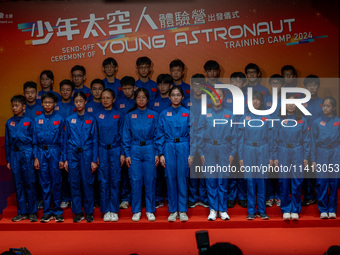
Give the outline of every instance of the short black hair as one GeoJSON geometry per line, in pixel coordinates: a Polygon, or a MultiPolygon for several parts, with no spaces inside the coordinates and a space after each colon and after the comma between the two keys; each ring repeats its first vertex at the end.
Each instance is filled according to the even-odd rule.
{"type": "Polygon", "coordinates": [[[219,70],[220,68],[220,66],[217,61],[213,60],[211,60],[207,61],[204,65],[204,69],[205,71],[214,70],[219,70]]]}
{"type": "Polygon", "coordinates": [[[63,85],[70,85],[72,89],[73,92],[75,89],[75,85],[72,81],[68,79],[65,79],[63,80],[59,83],[60,91],[63,85]]]}
{"type": "Polygon", "coordinates": [[[56,95],[51,92],[47,92],[43,94],[41,98],[41,102],[45,101],[43,100],[47,98],[52,98],[54,102],[57,102],[58,99],[56,95]]]}
{"type": "Polygon", "coordinates": [[[254,98],[260,100],[261,104],[260,110],[264,110],[264,98],[263,94],[259,91],[254,91],[253,94],[253,100],[254,98]]]}
{"type": "Polygon", "coordinates": [[[206,254],[209,255],[226,255],[224,254],[233,255],[241,255],[243,254],[240,248],[230,243],[224,242],[220,242],[222,243],[217,243],[213,245],[208,248],[206,254]]]}
{"type": "Polygon", "coordinates": [[[122,87],[128,85],[135,86],[135,79],[133,77],[129,76],[124,76],[120,81],[122,87]]]}
{"type": "Polygon", "coordinates": [[[179,59],[174,59],[176,60],[171,61],[170,65],[170,69],[174,67],[177,67],[178,66],[182,68],[183,71],[185,68],[185,66],[183,62],[179,59]]]}
{"type": "Polygon", "coordinates": [[[182,96],[183,97],[184,97],[184,93],[182,88],[183,87],[177,85],[173,86],[171,89],[170,87],[169,94],[170,96],[172,92],[172,91],[177,89],[178,90],[179,90],[182,96]]]}
{"type": "Polygon", "coordinates": [[[258,65],[253,63],[250,63],[246,65],[245,70],[245,72],[246,74],[249,69],[255,69],[259,74],[260,70],[260,69],[258,65]]]}
{"type": "Polygon", "coordinates": [[[304,85],[305,87],[308,83],[315,82],[319,87],[320,85],[320,78],[318,76],[311,74],[307,76],[304,80],[304,85]]]}
{"type": "Polygon", "coordinates": [[[145,64],[151,66],[151,59],[145,56],[141,57],[139,57],[136,62],[137,68],[139,65],[143,65],[145,64]]]}
{"type": "Polygon", "coordinates": [[[246,81],[246,75],[242,72],[234,72],[230,75],[230,79],[234,79],[239,78],[243,81],[244,84],[246,81]]]}
{"type": "Polygon", "coordinates": [[[40,75],[40,80],[43,74],[44,75],[45,74],[49,79],[54,80],[54,75],[52,71],[48,70],[43,70],[45,71],[42,71],[40,75]]]}
{"type": "Polygon", "coordinates": [[[194,81],[190,81],[192,82],[205,83],[206,81],[205,76],[203,74],[197,73],[195,74],[191,77],[191,79],[195,79],[194,81]]]}
{"type": "Polygon", "coordinates": [[[164,83],[172,85],[173,83],[173,79],[171,75],[167,74],[160,74],[159,76],[158,74],[157,81],[156,79],[157,84],[164,83]]]}
{"type": "Polygon", "coordinates": [[[109,88],[107,88],[103,90],[102,93],[103,94],[105,92],[109,92],[112,96],[114,100],[115,98],[115,94],[113,90],[109,88]]]}
{"type": "Polygon", "coordinates": [[[76,66],[72,67],[71,72],[72,73],[75,71],[82,71],[84,76],[86,73],[86,71],[84,67],[80,65],[74,65],[76,66]]]}
{"type": "Polygon", "coordinates": [[[93,84],[96,84],[97,83],[102,85],[104,90],[105,88],[105,83],[100,79],[95,79],[91,82],[90,87],[92,90],[93,84]]]}
{"type": "Polygon", "coordinates": [[[22,95],[16,95],[11,98],[11,103],[16,102],[18,102],[22,104],[23,105],[27,104],[26,103],[26,98],[22,95]]]}
{"type": "Polygon", "coordinates": [[[87,100],[87,98],[84,92],[80,91],[79,91],[75,93],[73,97],[73,99],[79,96],[82,97],[86,102],[87,100]]]}
{"type": "Polygon", "coordinates": [[[103,68],[104,66],[109,65],[112,63],[113,65],[117,67],[118,63],[117,62],[114,58],[111,57],[107,58],[102,62],[102,64],[103,68]]]}
{"type": "Polygon", "coordinates": [[[32,81],[28,81],[24,83],[23,88],[24,90],[28,88],[32,88],[37,90],[37,83],[36,83],[32,81]]]}
{"type": "Polygon", "coordinates": [[[276,74],[274,74],[270,77],[269,82],[270,84],[273,80],[277,80],[281,82],[280,83],[284,84],[284,77],[282,75],[276,74]]]}
{"type": "Polygon", "coordinates": [[[281,75],[283,76],[285,71],[290,70],[292,70],[294,75],[296,75],[296,70],[294,66],[290,65],[284,65],[281,69],[281,75]]]}

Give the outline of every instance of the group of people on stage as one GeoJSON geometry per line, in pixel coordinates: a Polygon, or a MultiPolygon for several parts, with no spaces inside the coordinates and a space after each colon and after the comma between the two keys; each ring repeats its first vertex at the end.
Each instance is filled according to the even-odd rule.
{"type": "MultiPolygon", "coordinates": [[[[281,114],[279,99],[277,110],[270,116],[257,115],[247,110],[243,116],[233,114],[233,95],[226,89],[213,89],[214,85],[220,83],[220,65],[214,60],[207,61],[204,66],[206,76],[202,74],[193,74],[191,86],[183,81],[185,66],[181,60],[175,59],[170,64],[170,74],[159,74],[155,83],[149,77],[153,65],[148,57],[139,57],[136,62],[139,78],[136,82],[132,76],[125,76],[120,80],[116,78],[117,62],[112,58],[105,59],[102,64],[106,79],[93,79],[89,88],[85,86],[86,72],[84,66],[75,65],[71,71],[72,80],[66,79],[60,82],[60,94],[53,91],[54,76],[52,71],[46,70],[40,74],[41,91],[37,91],[37,83],[29,81],[24,84],[24,95],[13,96],[11,102],[14,115],[6,123],[5,143],[7,167],[11,169],[16,191],[18,215],[11,220],[18,221],[29,219],[32,223],[37,221],[37,210],[43,208],[42,222],[48,222],[53,219],[57,222],[64,222],[63,210],[71,205],[75,223],[85,220],[92,223],[95,204],[99,205],[105,221],[119,221],[119,209],[127,209],[131,203],[132,221],[140,221],[142,204],[145,203],[147,220],[155,221],[155,210],[167,201],[169,210],[168,221],[188,221],[187,209],[200,205],[211,209],[207,220],[230,219],[227,211],[238,203],[248,210],[247,220],[253,220],[257,216],[263,219],[269,219],[265,209],[275,204],[282,207],[283,220],[298,220],[301,206],[307,206],[317,201],[321,219],[336,218],[340,148],[340,121],[336,113],[336,100],[332,97],[318,98],[320,79],[313,74],[305,78],[304,87],[311,92],[311,100],[304,105],[312,115],[305,117],[295,104],[287,104],[286,114],[281,114]],[[276,178],[258,173],[246,173],[239,175],[221,173],[211,176],[207,173],[201,178],[189,178],[189,168],[197,166],[211,166],[217,164],[223,166],[233,165],[238,169],[247,166],[278,165],[309,167],[327,166],[326,171],[316,171],[315,179],[303,179],[303,172],[280,173],[276,178]],[[207,104],[207,114],[201,115],[201,96],[206,93],[213,96],[207,104]],[[223,119],[246,125],[215,125],[214,119],[223,119]],[[246,123],[257,119],[264,124],[255,127],[246,123]],[[293,121],[296,125],[282,126],[280,122],[288,124],[293,121]],[[267,121],[273,116],[281,122],[267,121]],[[303,188],[305,198],[300,201],[303,188]]],[[[247,92],[247,87],[253,88],[252,105],[257,111],[271,108],[272,98],[268,89],[260,84],[261,71],[256,64],[250,63],[245,68],[245,73],[237,72],[231,74],[229,83],[247,92]]],[[[292,65],[282,67],[281,74],[273,74],[269,80],[270,87],[277,89],[280,98],[281,87],[296,87],[296,70],[292,65]]],[[[301,94],[289,94],[288,99],[305,97],[301,94]]]]}

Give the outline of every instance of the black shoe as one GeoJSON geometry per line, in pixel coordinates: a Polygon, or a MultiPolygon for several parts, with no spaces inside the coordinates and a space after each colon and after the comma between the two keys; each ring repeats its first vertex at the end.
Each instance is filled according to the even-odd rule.
{"type": "Polygon", "coordinates": [[[188,203],[188,207],[191,208],[197,207],[196,206],[196,202],[189,201],[188,203]]]}
{"type": "Polygon", "coordinates": [[[56,215],[55,218],[55,222],[64,222],[64,218],[62,214],[58,215],[56,215]]]}
{"type": "Polygon", "coordinates": [[[313,199],[304,198],[302,202],[301,201],[301,206],[307,206],[311,205],[315,203],[315,200],[313,199]]]}
{"type": "Polygon", "coordinates": [[[94,218],[92,214],[87,214],[86,217],[86,222],[93,222],[94,220],[94,218]]]}
{"type": "Polygon", "coordinates": [[[239,200],[238,203],[242,208],[247,208],[247,200],[239,200]]]}
{"type": "Polygon", "coordinates": [[[265,213],[260,213],[258,214],[261,219],[264,220],[268,220],[269,218],[269,216],[265,213]]]}
{"type": "Polygon", "coordinates": [[[41,201],[38,201],[38,205],[37,206],[38,210],[40,210],[44,209],[44,205],[43,200],[39,200],[41,201]]]}
{"type": "Polygon", "coordinates": [[[80,221],[84,220],[84,217],[82,213],[78,214],[77,213],[73,219],[73,222],[76,223],[80,222],[80,221]]]}
{"type": "Polygon", "coordinates": [[[227,207],[229,208],[233,208],[235,206],[236,202],[237,201],[232,200],[228,200],[227,203],[227,207]]]}
{"type": "Polygon", "coordinates": [[[208,201],[204,202],[200,202],[199,204],[204,207],[207,208],[209,207],[209,205],[208,201]]]}
{"type": "Polygon", "coordinates": [[[155,208],[158,208],[164,206],[164,202],[162,201],[157,201],[155,205],[155,208]]]}
{"type": "Polygon", "coordinates": [[[48,223],[46,222],[48,222],[53,219],[54,219],[53,215],[49,214],[45,214],[41,217],[40,222],[48,223]]]}
{"type": "Polygon", "coordinates": [[[24,215],[18,215],[12,218],[13,223],[14,222],[18,222],[22,220],[28,219],[28,217],[25,213],[24,215]]]}
{"type": "Polygon", "coordinates": [[[254,220],[255,219],[255,215],[253,214],[248,214],[247,216],[247,220],[254,220]]]}
{"type": "Polygon", "coordinates": [[[29,216],[28,217],[30,222],[37,222],[37,218],[36,214],[29,214],[29,216]]]}

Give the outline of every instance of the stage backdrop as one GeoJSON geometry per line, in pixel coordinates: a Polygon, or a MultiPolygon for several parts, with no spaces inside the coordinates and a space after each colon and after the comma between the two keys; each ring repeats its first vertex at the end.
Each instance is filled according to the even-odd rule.
{"type": "MultiPolygon", "coordinates": [[[[275,73],[279,73],[282,65],[291,64],[297,68],[299,78],[312,74],[322,77],[339,78],[339,46],[338,1],[304,1],[244,0],[238,1],[224,0],[220,1],[184,0],[181,1],[119,1],[115,2],[105,1],[32,1],[0,2],[0,110],[0,133],[2,145],[3,141],[5,121],[12,115],[9,100],[15,94],[21,94],[23,83],[31,79],[39,84],[39,73],[45,69],[53,70],[55,77],[54,91],[59,91],[58,85],[61,80],[71,78],[70,69],[77,64],[85,66],[87,73],[87,86],[95,78],[104,78],[101,65],[103,60],[108,57],[114,57],[119,64],[118,79],[128,74],[137,78],[135,62],[139,56],[149,56],[153,62],[153,72],[151,78],[155,80],[158,74],[169,72],[169,63],[176,58],[180,58],[186,65],[184,81],[189,82],[191,76],[196,73],[204,73],[203,64],[210,59],[218,61],[222,67],[221,77],[229,77],[232,72],[243,71],[247,63],[252,62],[260,66],[263,78],[267,78],[275,73]]],[[[338,95],[339,84],[322,84],[319,96],[338,95]]],[[[2,146],[1,157],[1,166],[5,165],[3,150],[2,146]]]]}

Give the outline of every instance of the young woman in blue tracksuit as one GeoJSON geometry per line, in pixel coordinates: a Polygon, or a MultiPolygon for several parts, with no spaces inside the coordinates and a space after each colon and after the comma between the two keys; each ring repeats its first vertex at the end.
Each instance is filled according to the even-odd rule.
{"type": "MultiPolygon", "coordinates": [[[[240,166],[249,167],[257,166],[260,167],[261,165],[265,166],[269,164],[272,158],[270,154],[270,144],[272,140],[272,124],[266,121],[268,117],[264,116],[256,115],[250,112],[241,118],[239,122],[245,122],[244,126],[240,125],[238,132],[239,142],[238,151],[239,149],[240,166]]],[[[270,219],[266,213],[266,203],[265,198],[266,182],[267,176],[261,172],[249,172],[245,171],[245,177],[247,181],[247,206],[248,214],[247,219],[251,220],[255,219],[256,210],[261,219],[270,219]],[[256,208],[256,200],[257,202],[257,211],[256,208]]],[[[257,91],[253,92],[252,103],[255,109],[260,110],[264,110],[264,98],[261,92],[257,91]]]]}
{"type": "Polygon", "coordinates": [[[188,217],[186,213],[188,209],[188,198],[189,156],[190,112],[180,104],[184,97],[184,93],[181,87],[173,86],[169,92],[170,98],[172,105],[160,113],[158,122],[157,135],[159,158],[160,162],[165,169],[165,174],[167,185],[169,210],[170,214],[167,221],[176,221],[179,212],[180,221],[187,221],[188,217]]]}
{"type": "MultiPolygon", "coordinates": [[[[299,215],[301,208],[301,195],[303,171],[299,170],[307,166],[310,149],[310,134],[308,125],[306,119],[302,116],[302,112],[293,104],[288,104],[286,108],[286,116],[280,116],[280,121],[275,121],[274,132],[274,142],[273,157],[275,166],[282,166],[292,170],[287,172],[280,171],[279,174],[280,187],[281,205],[281,210],[283,214],[283,220],[299,220],[299,215]]],[[[297,98],[296,95],[292,95],[288,98],[297,98]]]]}
{"type": "Polygon", "coordinates": [[[141,211],[142,189],[144,182],[145,190],[146,214],[148,221],[155,221],[154,210],[155,212],[155,196],[156,174],[156,167],[159,163],[159,158],[155,143],[155,139],[157,128],[158,114],[146,107],[149,99],[149,92],[144,88],[138,88],[135,93],[135,97],[136,105],[126,114],[123,131],[123,144],[126,156],[126,163],[129,168],[129,174],[131,183],[132,199],[132,205],[133,221],[139,221],[141,216],[141,211]]]}
{"type": "MultiPolygon", "coordinates": [[[[198,143],[198,152],[201,156],[202,164],[207,168],[213,166],[227,167],[232,164],[237,151],[237,139],[235,126],[231,126],[231,122],[236,122],[232,112],[222,106],[222,102],[224,101],[224,91],[221,89],[216,89],[217,95],[213,94],[215,101],[212,103],[213,107],[207,110],[207,114],[200,117],[197,131],[198,143]],[[223,119],[229,121],[223,125],[214,125],[214,119],[223,119]]],[[[228,184],[228,172],[216,172],[212,174],[206,172],[206,187],[210,212],[208,220],[214,221],[218,216],[223,220],[229,220],[230,218],[227,212],[228,184]]]]}
{"type": "Polygon", "coordinates": [[[116,110],[113,106],[115,99],[114,91],[110,89],[104,89],[102,93],[101,98],[103,109],[98,110],[95,116],[98,126],[98,132],[99,162],[98,175],[100,194],[100,210],[104,215],[103,220],[107,222],[110,221],[119,221],[118,213],[119,211],[120,193],[121,167],[125,161],[123,150],[121,143],[122,138],[123,114],[116,110]]]}
{"type": "Polygon", "coordinates": [[[323,101],[322,106],[323,116],[316,119],[313,123],[311,131],[311,158],[314,171],[317,173],[316,186],[318,206],[320,213],[320,218],[325,219],[329,218],[334,220],[336,217],[337,202],[338,188],[339,169],[340,159],[340,119],[336,115],[336,100],[331,97],[326,97],[323,101]],[[328,197],[328,188],[330,188],[330,192],[328,197]],[[324,168],[328,171],[323,172],[324,168]]]}
{"type": "Polygon", "coordinates": [[[97,123],[95,118],[84,110],[87,98],[83,92],[76,92],[74,95],[74,102],[77,112],[67,118],[65,124],[64,149],[65,160],[64,165],[65,170],[69,172],[69,178],[71,190],[72,202],[72,211],[75,215],[73,222],[79,222],[84,219],[82,208],[82,192],[84,196],[84,210],[87,222],[91,222],[95,219],[93,218],[94,204],[94,192],[93,187],[94,177],[94,173],[98,167],[98,138],[97,123]]]}

